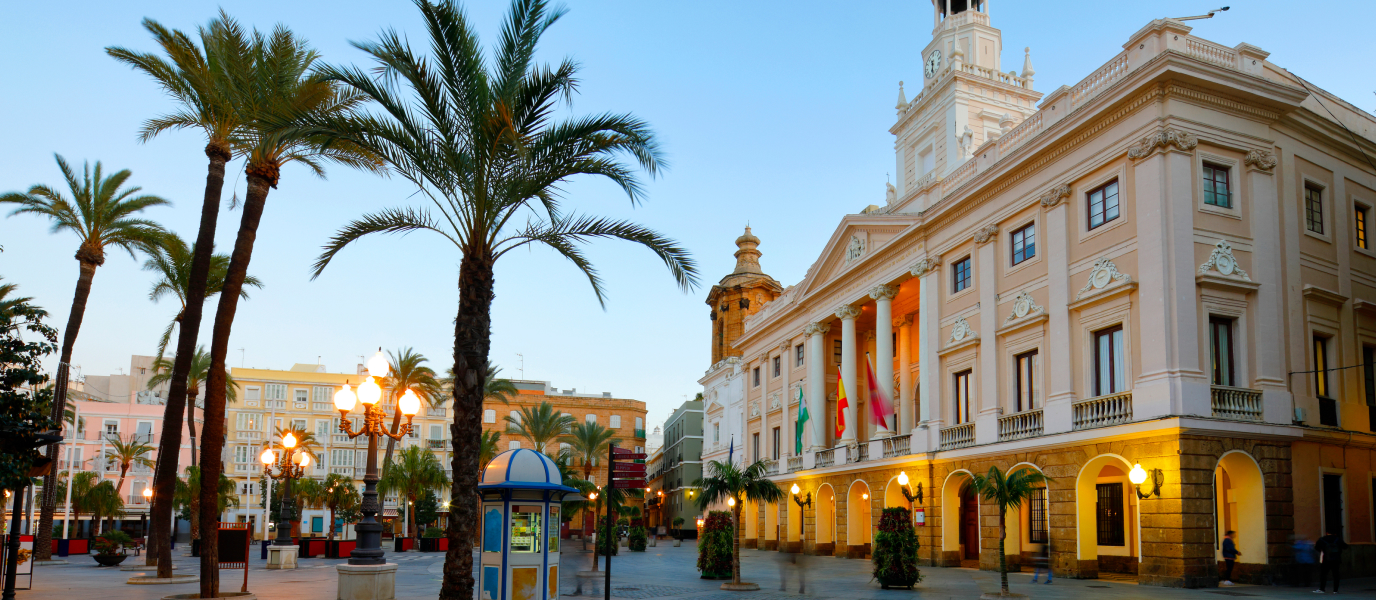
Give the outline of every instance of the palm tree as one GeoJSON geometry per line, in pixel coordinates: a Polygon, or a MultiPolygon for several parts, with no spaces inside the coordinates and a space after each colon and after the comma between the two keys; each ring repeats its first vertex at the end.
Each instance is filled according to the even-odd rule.
{"type": "Polygon", "coordinates": [[[711,461],[708,466],[709,476],[696,480],[692,485],[699,490],[697,504],[700,510],[706,511],[708,506],[729,500],[734,500],[732,507],[734,533],[733,537],[732,584],[740,584],[740,541],[743,534],[740,515],[745,502],[774,503],[784,498],[784,492],[772,481],[766,478],[767,462],[762,460],[742,468],[730,462],[711,461]]]}
{"type": "MultiPolygon", "coordinates": [[[[199,494],[201,478],[200,467],[194,465],[186,467],[186,480],[178,478],[175,482],[173,501],[168,504],[169,508],[175,508],[184,513],[190,524],[190,533],[193,540],[200,540],[200,513],[201,499],[199,494]]],[[[230,508],[239,506],[234,480],[222,474],[217,489],[217,505],[216,514],[221,514],[230,508]]]]}
{"type": "Polygon", "coordinates": [[[361,497],[354,485],[352,478],[341,474],[329,473],[324,480],[323,485],[326,492],[323,504],[330,510],[330,518],[329,539],[334,539],[336,532],[336,512],[356,508],[361,504],[361,497]]]}
{"type": "MultiPolygon", "coordinates": [[[[484,400],[495,400],[507,405],[518,395],[519,391],[511,380],[498,377],[502,368],[489,364],[485,371],[483,388],[484,400]]],[[[451,367],[446,369],[447,376],[439,380],[441,387],[452,390],[454,386],[454,371],[451,367]]]]}
{"type": "MultiPolygon", "coordinates": [[[[184,386],[187,406],[191,407],[186,410],[188,431],[191,444],[191,465],[197,465],[197,452],[194,410],[198,405],[196,401],[202,385],[208,378],[210,359],[203,346],[198,346],[191,360],[191,366],[187,374],[184,386]]],[[[155,373],[149,380],[147,385],[148,389],[153,389],[162,384],[171,380],[175,371],[175,361],[169,361],[163,358],[154,360],[153,366],[155,373]]],[[[237,400],[237,384],[230,373],[225,373],[226,401],[231,403],[237,400]]]]}
{"type": "Polygon", "coordinates": [[[113,527],[113,516],[123,510],[124,504],[119,492],[109,480],[102,480],[90,489],[86,496],[85,503],[86,508],[93,514],[90,534],[94,534],[98,524],[104,516],[107,522],[101,532],[110,531],[113,527]]]}
{"type": "MultiPolygon", "coordinates": [[[[176,353],[162,427],[160,453],[175,454],[181,443],[180,419],[186,403],[186,383],[200,328],[211,273],[213,249],[226,166],[233,155],[234,139],[243,125],[241,112],[235,109],[236,78],[249,71],[254,58],[245,34],[240,25],[221,10],[219,16],[197,32],[204,51],[185,32],[170,30],[148,18],[142,23],[164,54],[138,52],[121,47],[106,47],[106,51],[111,57],[151,77],[172,99],[176,107],[170,112],[144,122],[139,141],[147,142],[163,132],[184,129],[198,129],[207,140],[204,150],[208,163],[199,227],[187,276],[176,353]]],[[[172,496],[177,482],[177,461],[164,461],[154,473],[155,493],[150,515],[154,530],[150,531],[149,565],[162,556],[169,556],[171,534],[157,535],[157,523],[169,523],[172,507],[158,499],[172,496]]],[[[171,560],[157,562],[159,578],[171,578],[171,560]]]]}
{"type": "Polygon", "coordinates": [[[304,510],[322,508],[328,492],[320,480],[308,477],[304,477],[294,481],[292,492],[294,503],[295,526],[297,531],[297,535],[301,534],[304,510]]]}
{"type": "Polygon", "coordinates": [[[495,431],[485,431],[480,434],[480,449],[479,454],[480,470],[485,468],[500,452],[498,445],[500,440],[501,432],[495,431]]]}
{"type": "Polygon", "coordinates": [[[507,424],[506,434],[524,437],[530,441],[536,451],[549,455],[546,448],[549,443],[567,434],[576,421],[569,415],[556,412],[551,403],[543,402],[536,407],[521,407],[518,418],[508,415],[503,418],[507,424]]]}
{"type": "MultiPolygon", "coordinates": [[[[82,470],[70,474],[66,471],[59,473],[55,491],[58,496],[69,498],[68,511],[71,517],[71,527],[79,528],[79,520],[80,514],[93,511],[93,500],[92,491],[101,481],[101,477],[93,471],[86,471],[82,470]],[[69,497],[67,490],[69,476],[71,480],[71,492],[69,497]]],[[[93,519],[92,532],[95,528],[95,523],[93,519]]],[[[72,537],[69,533],[67,537],[72,537]]]]}
{"type": "MultiPolygon", "coordinates": [[[[154,450],[153,446],[138,439],[137,434],[131,434],[127,442],[116,436],[107,436],[107,442],[110,446],[106,449],[105,458],[107,466],[117,466],[119,471],[118,483],[114,484],[117,494],[123,490],[123,484],[129,469],[136,465],[147,467],[153,467],[155,462],[146,456],[154,450]]],[[[110,514],[108,528],[113,526],[113,514],[110,514]]]]}
{"type": "Polygon", "coordinates": [[[297,440],[293,448],[295,452],[309,454],[312,459],[318,463],[319,455],[319,443],[311,432],[302,427],[292,425],[285,428],[274,427],[274,437],[268,442],[262,446],[266,449],[271,449],[277,452],[286,450],[281,441],[289,432],[297,440]]]}
{"type": "Polygon", "coordinates": [[[621,438],[615,438],[613,431],[596,423],[589,422],[573,423],[564,439],[570,446],[570,450],[574,458],[581,462],[583,473],[583,479],[590,480],[592,471],[597,460],[609,454],[608,446],[622,443],[621,438]]]}
{"type": "Polygon", "coordinates": [[[1020,469],[1009,474],[1002,473],[997,466],[991,466],[987,474],[976,474],[971,476],[971,485],[975,492],[998,507],[999,515],[999,560],[1001,587],[1001,595],[1008,597],[1009,593],[1005,555],[1006,525],[1005,521],[1007,510],[1012,509],[1016,510],[1035,493],[1035,490],[1046,485],[1051,479],[1035,469],[1020,469]]]}
{"type": "MultiPolygon", "coordinates": [[[[225,366],[235,313],[252,255],[255,240],[270,189],[278,187],[283,166],[299,162],[320,177],[324,175],[323,163],[328,161],[371,170],[380,170],[380,161],[346,141],[333,140],[327,136],[304,133],[288,126],[292,121],[308,117],[343,117],[351,114],[364,99],[358,94],[330,81],[316,71],[317,53],[285,27],[279,25],[269,34],[254,32],[248,45],[252,59],[251,67],[236,75],[233,104],[244,125],[234,139],[236,152],[246,157],[246,188],[240,223],[217,308],[212,331],[210,376],[207,384],[202,445],[202,456],[220,456],[225,441],[225,366]]],[[[219,593],[219,575],[216,527],[206,527],[206,548],[201,557],[201,597],[213,597],[219,593]]],[[[202,501],[207,503],[215,496],[211,482],[203,480],[202,501]]],[[[208,476],[217,475],[222,467],[218,460],[204,463],[208,476]]]]}
{"type": "MultiPolygon", "coordinates": [[[[136,217],[145,209],[171,203],[157,196],[139,194],[141,187],[124,187],[133,173],[123,169],[106,177],[100,162],[96,163],[94,170],[87,164],[80,178],[61,155],[54,155],[71,197],[67,198],[60,189],[42,184],[31,186],[27,192],[12,192],[0,195],[0,204],[13,204],[18,207],[9,215],[31,214],[51,219],[53,232],[68,231],[76,234],[80,241],[75,257],[80,265],[79,276],[63,339],[54,388],[55,396],[50,417],[57,422],[64,413],[68,391],[69,367],[96,270],[105,262],[107,248],[122,249],[137,259],[136,252],[151,254],[162,244],[167,235],[163,228],[150,220],[136,217]]],[[[50,558],[52,520],[56,501],[50,473],[44,477],[44,493],[36,545],[38,561],[50,558]]],[[[61,442],[47,446],[47,458],[56,460],[61,442]]]]}
{"type": "MultiPolygon", "coordinates": [[[[155,303],[165,296],[172,296],[179,301],[179,311],[161,335],[155,361],[163,359],[173,331],[185,316],[194,252],[178,235],[170,234],[166,244],[144,262],[143,269],[156,273],[158,277],[149,292],[149,299],[155,303]]],[[[216,254],[212,256],[205,294],[205,300],[217,294],[222,288],[229,260],[228,255],[216,254]]],[[[245,278],[244,287],[262,288],[262,281],[251,275],[245,278]]],[[[249,298],[247,289],[242,289],[240,295],[245,301],[249,298]]]]}
{"type": "MultiPolygon", "coordinates": [[[[429,361],[422,354],[415,352],[410,346],[394,352],[388,351],[389,372],[382,383],[388,390],[390,402],[394,405],[409,388],[422,400],[424,406],[443,406],[444,400],[435,372],[423,364],[429,361]]],[[[396,440],[388,437],[384,460],[384,476],[393,456],[396,440]]],[[[394,414],[390,431],[392,435],[398,435],[402,414],[398,411],[393,411],[394,414]]]]}
{"type": "MultiPolygon", "coordinates": [[[[493,57],[484,56],[472,24],[454,0],[415,0],[427,25],[429,56],[417,56],[400,33],[388,30],[378,42],[354,44],[375,59],[376,69],[326,66],[323,73],[356,89],[374,101],[380,109],[372,114],[307,121],[321,131],[374,152],[430,202],[429,208],[392,208],[365,215],[344,227],[329,241],[314,268],[317,277],[344,247],[368,234],[431,231],[451,242],[460,254],[455,343],[453,499],[471,494],[477,483],[484,377],[489,361],[495,261],[519,247],[543,244],[571,261],[588,279],[599,302],[605,298],[602,280],[582,249],[584,242],[608,237],[646,246],[664,262],[682,289],[691,291],[698,282],[697,270],[687,251],[657,232],[634,223],[579,214],[562,205],[568,182],[580,175],[602,176],[622,188],[636,205],[645,195],[632,161],[653,176],[666,164],[648,124],[626,113],[556,119],[560,99],[570,99],[576,87],[577,62],[567,59],[554,67],[537,65],[533,59],[541,36],[564,12],[549,9],[545,0],[514,0],[493,57]]],[[[458,501],[453,507],[441,600],[466,600],[473,595],[472,556],[468,548],[477,526],[476,505],[458,501]]]]}
{"type": "MultiPolygon", "coordinates": [[[[403,449],[398,455],[398,462],[390,469],[384,470],[385,475],[378,481],[378,494],[384,497],[395,491],[403,502],[412,503],[427,490],[440,491],[450,483],[442,465],[432,452],[418,446],[411,446],[403,449]]],[[[415,532],[414,511],[410,509],[407,513],[408,519],[408,531],[415,537],[419,537],[415,532]]]]}
{"type": "Polygon", "coordinates": [[[13,318],[13,312],[22,307],[29,307],[35,318],[42,318],[47,316],[47,311],[32,306],[32,297],[9,296],[18,289],[18,284],[0,284],[0,321],[7,321],[13,318]]]}

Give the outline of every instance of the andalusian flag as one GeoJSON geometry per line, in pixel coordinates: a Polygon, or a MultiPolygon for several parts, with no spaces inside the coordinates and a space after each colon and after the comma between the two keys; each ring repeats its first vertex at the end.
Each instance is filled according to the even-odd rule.
{"type": "Polygon", "coordinates": [[[837,405],[836,426],[835,435],[837,439],[841,439],[846,429],[845,416],[844,410],[848,408],[848,402],[843,379],[838,366],[838,376],[837,385],[838,389],[837,398],[837,405]]]}
{"type": "Polygon", "coordinates": [[[803,394],[801,385],[798,390],[798,397],[799,411],[795,429],[795,455],[801,455],[803,451],[803,436],[805,428],[805,424],[810,418],[803,394]]]}

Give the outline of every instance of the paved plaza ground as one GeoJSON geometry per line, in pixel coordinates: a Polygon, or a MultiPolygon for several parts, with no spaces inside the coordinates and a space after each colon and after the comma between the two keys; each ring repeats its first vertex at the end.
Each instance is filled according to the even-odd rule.
{"type": "MultiPolygon", "coordinates": [[[[717,600],[866,599],[974,600],[983,591],[998,591],[998,573],[968,569],[923,568],[925,578],[916,591],[882,589],[870,578],[870,561],[807,556],[803,566],[808,576],[806,594],[797,594],[796,570],[792,572],[789,591],[779,592],[781,553],[755,550],[743,550],[743,578],[761,585],[760,592],[723,592],[719,582],[699,579],[695,566],[696,551],[691,541],[676,549],[666,540],[642,554],[623,550],[613,561],[613,598],[717,600]]],[[[95,567],[92,558],[73,556],[69,565],[38,567],[32,591],[19,591],[19,600],[155,600],[166,595],[197,592],[196,584],[148,586],[125,584],[127,578],[140,573],[95,567]]],[[[1009,574],[1012,591],[1037,599],[1054,600],[1100,599],[1217,600],[1227,596],[1267,598],[1315,598],[1310,588],[1300,588],[1240,585],[1232,588],[1186,590],[1149,587],[1116,581],[1056,579],[1052,585],[1032,585],[1029,573],[1009,574]]],[[[249,590],[259,598],[290,600],[334,600],[338,560],[303,559],[298,570],[270,571],[255,557],[249,572],[249,590]]],[[[443,553],[388,553],[387,560],[398,564],[397,597],[401,600],[434,599],[442,578],[443,553]]],[[[569,543],[561,557],[561,595],[572,598],[577,586],[574,571],[588,569],[592,554],[578,550],[579,544],[569,543]]],[[[1343,581],[1343,595],[1376,598],[1376,578],[1343,581]]],[[[177,548],[175,561],[179,573],[196,573],[197,562],[177,548]]],[[[225,571],[222,576],[223,590],[238,591],[243,571],[225,571]]]]}

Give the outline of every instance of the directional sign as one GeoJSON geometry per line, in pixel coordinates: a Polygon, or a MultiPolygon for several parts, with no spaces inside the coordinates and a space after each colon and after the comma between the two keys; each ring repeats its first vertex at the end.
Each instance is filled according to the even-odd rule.
{"type": "Polygon", "coordinates": [[[643,453],[625,453],[623,454],[618,454],[613,457],[613,460],[618,461],[643,460],[647,458],[647,454],[643,453]]]}
{"type": "Polygon", "coordinates": [[[612,481],[614,489],[637,489],[644,488],[645,484],[643,479],[639,479],[635,480],[616,480],[612,481]]]}
{"type": "Polygon", "coordinates": [[[610,447],[612,454],[616,455],[629,454],[633,453],[632,450],[615,446],[610,447]]]}
{"type": "Polygon", "coordinates": [[[623,474],[637,474],[643,476],[646,472],[646,465],[641,463],[628,463],[614,462],[612,465],[612,472],[618,475],[623,474]]]}

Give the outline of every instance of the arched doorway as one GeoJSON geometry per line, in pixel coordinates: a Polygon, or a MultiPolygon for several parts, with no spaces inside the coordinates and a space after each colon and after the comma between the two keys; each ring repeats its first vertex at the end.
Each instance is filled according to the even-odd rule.
{"type": "Polygon", "coordinates": [[[787,495],[781,503],[787,517],[784,526],[786,534],[780,538],[789,541],[788,552],[795,552],[802,551],[802,521],[803,509],[796,504],[791,495],[787,495]]]}
{"type": "Polygon", "coordinates": [[[1081,470],[1076,481],[1077,549],[1081,578],[1095,578],[1100,573],[1116,573],[1137,575],[1140,558],[1140,526],[1137,494],[1127,475],[1132,466],[1126,459],[1118,455],[1104,454],[1091,459],[1081,470]],[[1097,567],[1086,567],[1086,561],[1097,561],[1097,567]]]}
{"type": "MultiPolygon", "coordinates": [[[[1010,509],[1005,516],[1005,553],[1010,564],[1025,564],[1034,556],[1039,555],[1049,542],[1049,515],[1048,492],[1044,484],[1038,484],[1032,495],[1028,498],[1016,509],[1010,509]]],[[[1010,476],[1021,471],[1032,471],[1041,472],[1040,468],[1030,463],[1020,463],[1007,470],[1010,476]]]]}
{"type": "Polygon", "coordinates": [[[898,507],[905,508],[909,508],[908,501],[904,495],[896,477],[892,477],[885,485],[884,498],[884,508],[893,508],[898,507]]]}
{"type": "MultiPolygon", "coordinates": [[[[1249,454],[1241,451],[1230,451],[1221,456],[1214,473],[1215,509],[1217,530],[1215,548],[1216,560],[1222,562],[1222,540],[1227,531],[1235,531],[1235,543],[1241,554],[1236,562],[1243,564],[1267,564],[1267,531],[1265,515],[1265,488],[1263,476],[1257,463],[1249,454]]],[[[1250,568],[1235,569],[1234,581],[1247,579],[1250,568]]]]}
{"type": "Polygon", "coordinates": [[[835,492],[831,485],[823,484],[819,489],[814,500],[815,516],[815,553],[819,555],[833,555],[835,550],[835,527],[836,523],[835,510],[835,492]]]}
{"type": "Polygon", "coordinates": [[[943,483],[941,495],[941,527],[942,545],[941,566],[960,566],[968,555],[973,555],[977,561],[979,544],[978,515],[978,499],[974,498],[973,491],[970,487],[971,477],[969,471],[959,470],[949,474],[943,483]]]}
{"type": "Polygon", "coordinates": [[[869,553],[869,545],[871,541],[871,502],[869,486],[862,480],[857,479],[850,487],[847,499],[847,541],[849,554],[853,557],[863,557],[869,553]]]}

